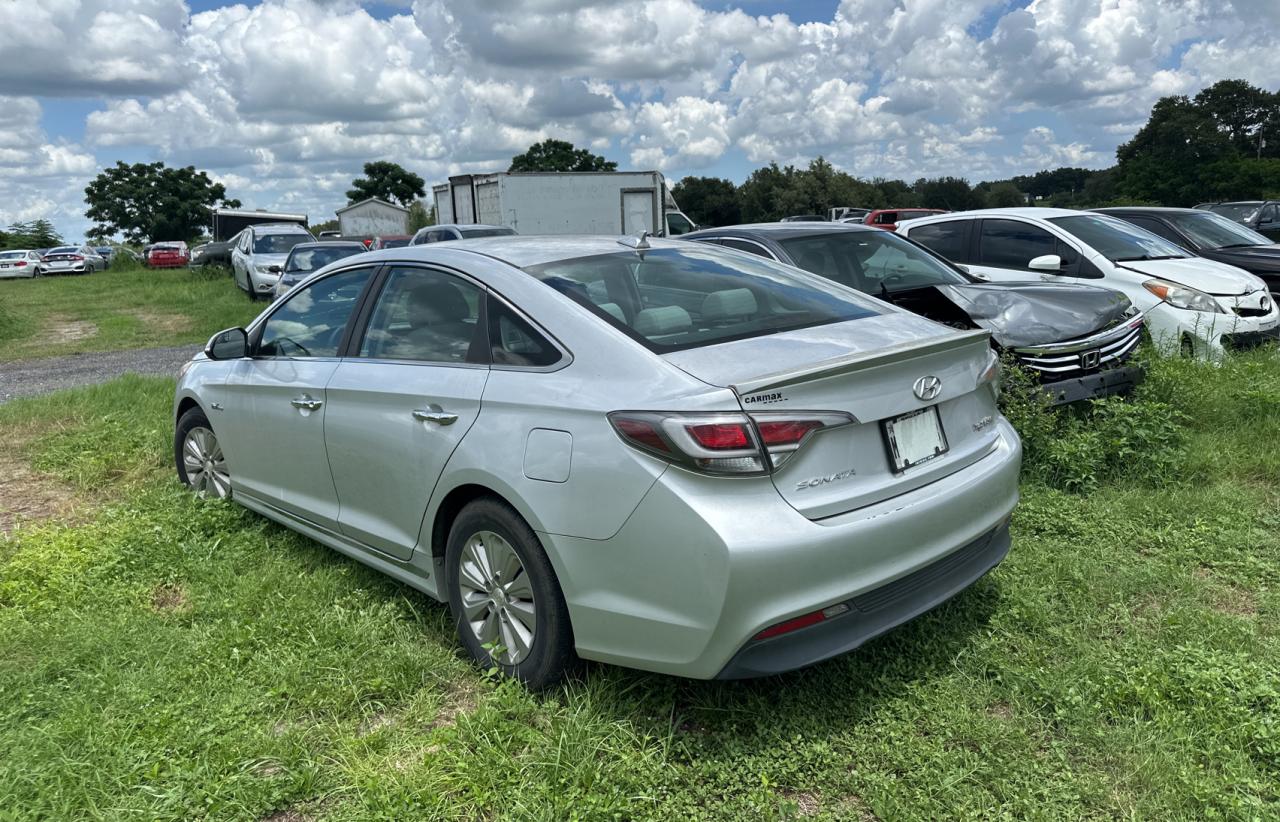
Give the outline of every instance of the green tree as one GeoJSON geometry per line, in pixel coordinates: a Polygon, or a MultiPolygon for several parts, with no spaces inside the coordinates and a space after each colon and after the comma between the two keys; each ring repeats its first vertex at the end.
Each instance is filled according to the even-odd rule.
{"type": "Polygon", "coordinates": [[[339,222],[336,218],[330,220],[318,223],[312,223],[309,227],[313,235],[318,236],[321,232],[330,231],[338,231],[340,227],[339,222]]]}
{"type": "Polygon", "coordinates": [[[1014,207],[1026,205],[1026,195],[1012,182],[1005,181],[992,184],[986,191],[985,195],[987,206],[994,208],[1014,207]]]}
{"type": "Polygon", "coordinates": [[[425,195],[424,179],[396,163],[387,161],[375,161],[363,164],[364,177],[352,180],[352,189],[346,192],[349,203],[355,203],[371,198],[377,198],[407,207],[416,199],[425,195]]]}
{"type": "Polygon", "coordinates": [[[682,210],[700,225],[710,227],[731,225],[741,222],[742,211],[736,186],[729,180],[711,177],[686,177],[672,187],[671,193],[682,210]]]}
{"type": "Polygon", "coordinates": [[[94,229],[112,236],[120,232],[131,242],[174,240],[192,240],[202,232],[210,219],[209,209],[214,206],[239,207],[240,201],[226,198],[224,186],[211,180],[206,173],[189,166],[182,168],[168,168],[161,162],[128,165],[119,161],[115,166],[104,170],[85,188],[86,215],[97,223],[94,229]]]}
{"type": "Polygon", "coordinates": [[[608,160],[585,149],[577,149],[568,141],[548,139],[530,146],[525,153],[514,156],[508,170],[512,172],[611,172],[617,170],[617,163],[608,160]]]}
{"type": "Polygon", "coordinates": [[[16,222],[11,225],[6,233],[7,239],[0,247],[17,248],[32,248],[36,249],[53,247],[65,244],[63,237],[55,230],[51,222],[45,219],[38,219],[30,222],[16,222]]]}
{"type": "Polygon", "coordinates": [[[913,186],[920,199],[922,207],[955,211],[969,210],[985,207],[985,202],[981,192],[975,191],[965,179],[953,177],[942,177],[931,179],[920,178],[913,186]]]}
{"type": "Polygon", "coordinates": [[[1213,121],[1217,128],[1244,157],[1280,157],[1280,93],[1270,93],[1237,78],[1220,81],[1198,93],[1192,104],[1213,121]]]}
{"type": "Polygon", "coordinates": [[[436,224],[436,217],[434,205],[428,207],[420,200],[415,200],[409,207],[409,212],[407,221],[408,233],[413,234],[424,227],[436,224]]]}

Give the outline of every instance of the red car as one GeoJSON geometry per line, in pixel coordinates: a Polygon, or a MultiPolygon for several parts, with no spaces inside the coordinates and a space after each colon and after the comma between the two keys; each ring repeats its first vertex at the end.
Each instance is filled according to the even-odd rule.
{"type": "Polygon", "coordinates": [[[152,246],[146,257],[146,265],[152,268],[167,268],[186,267],[190,261],[190,253],[185,242],[172,242],[160,243],[152,246]]]}
{"type": "Polygon", "coordinates": [[[931,215],[947,213],[947,210],[915,208],[903,208],[901,209],[882,209],[874,210],[867,214],[863,220],[864,224],[890,231],[895,231],[898,222],[931,215]]]}

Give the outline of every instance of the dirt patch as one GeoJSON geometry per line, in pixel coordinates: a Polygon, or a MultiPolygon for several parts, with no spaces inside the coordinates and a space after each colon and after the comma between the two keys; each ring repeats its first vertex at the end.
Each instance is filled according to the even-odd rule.
{"type": "Polygon", "coordinates": [[[97,335],[99,330],[97,325],[90,321],[73,319],[65,315],[52,315],[47,319],[41,334],[41,343],[68,343],[88,339],[97,335]]]}
{"type": "Polygon", "coordinates": [[[987,714],[991,717],[1006,721],[1012,720],[1015,714],[1012,708],[1008,703],[1002,701],[993,704],[987,708],[987,714]]]}
{"type": "Polygon", "coordinates": [[[817,815],[821,810],[822,805],[817,795],[809,792],[795,792],[787,791],[783,793],[784,798],[797,805],[798,813],[801,817],[812,817],[817,815]]]}
{"type": "Polygon", "coordinates": [[[152,589],[150,600],[151,608],[159,613],[174,613],[187,610],[189,606],[189,598],[184,588],[176,583],[163,583],[152,589]]]}
{"type": "Polygon", "coordinates": [[[460,716],[474,711],[478,703],[478,692],[473,685],[465,684],[452,688],[447,695],[446,699],[431,724],[431,728],[439,728],[452,727],[457,721],[460,716]]]}
{"type": "Polygon", "coordinates": [[[1255,617],[1258,612],[1257,598],[1252,591],[1233,584],[1217,582],[1211,569],[1205,566],[1199,566],[1192,572],[1196,579],[1207,583],[1206,590],[1210,600],[1210,606],[1220,613],[1249,618],[1255,617]]]}
{"type": "Polygon", "coordinates": [[[156,312],[138,309],[127,312],[149,328],[154,329],[165,334],[176,334],[186,332],[192,328],[192,319],[185,315],[173,313],[156,312]]]}
{"type": "Polygon", "coordinates": [[[85,505],[71,486],[34,470],[20,455],[31,436],[15,436],[0,437],[0,534],[9,534],[22,523],[35,523],[50,519],[71,520],[84,513],[85,505]]]}
{"type": "Polygon", "coordinates": [[[261,818],[259,822],[312,822],[316,817],[291,809],[285,809],[270,814],[261,818]]]}

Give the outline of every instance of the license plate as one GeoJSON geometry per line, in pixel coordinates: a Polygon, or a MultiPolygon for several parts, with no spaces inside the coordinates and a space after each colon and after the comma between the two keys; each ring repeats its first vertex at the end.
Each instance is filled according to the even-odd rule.
{"type": "Polygon", "coordinates": [[[947,452],[949,447],[944,434],[936,405],[883,422],[894,471],[899,473],[935,458],[947,452]]]}

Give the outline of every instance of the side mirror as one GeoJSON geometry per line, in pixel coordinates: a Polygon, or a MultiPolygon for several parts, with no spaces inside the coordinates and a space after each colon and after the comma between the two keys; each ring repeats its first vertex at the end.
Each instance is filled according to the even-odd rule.
{"type": "Polygon", "coordinates": [[[204,350],[205,355],[212,360],[225,360],[242,358],[248,355],[248,341],[246,331],[242,328],[236,327],[219,332],[209,339],[204,350]]]}
{"type": "Polygon", "coordinates": [[[1059,273],[1063,265],[1061,259],[1058,255],[1051,254],[1049,255],[1043,255],[1032,259],[1028,265],[1029,269],[1036,271],[1040,271],[1052,273],[1059,273]]]}
{"type": "Polygon", "coordinates": [[[277,265],[272,265],[268,267],[268,273],[274,273],[279,274],[281,271],[281,266],[277,265]]]}

